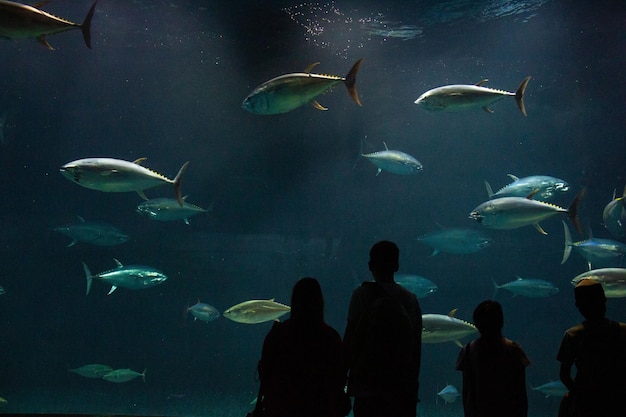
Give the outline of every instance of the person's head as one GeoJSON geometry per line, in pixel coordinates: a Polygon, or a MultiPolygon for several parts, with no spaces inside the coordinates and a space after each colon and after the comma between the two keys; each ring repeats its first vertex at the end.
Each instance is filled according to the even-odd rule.
{"type": "Polygon", "coordinates": [[[590,320],[595,320],[604,319],[606,312],[606,297],[601,283],[593,279],[586,278],[579,281],[576,285],[574,290],[575,294],[575,302],[576,306],[585,319],[590,320]]]}
{"type": "Polygon", "coordinates": [[[316,322],[323,322],[324,318],[324,302],[321,288],[319,282],[314,278],[306,277],[299,280],[293,287],[291,301],[291,318],[298,322],[305,322],[309,323],[316,322]]]}
{"type": "Polygon", "coordinates": [[[489,337],[501,336],[504,323],[503,311],[501,305],[497,301],[491,300],[485,300],[478,305],[474,311],[473,316],[474,325],[476,326],[482,336],[489,337]]]}
{"type": "Polygon", "coordinates": [[[393,274],[399,270],[399,249],[395,243],[388,241],[379,241],[373,245],[370,251],[370,257],[368,265],[371,272],[376,280],[387,281],[393,280],[393,274]]]}

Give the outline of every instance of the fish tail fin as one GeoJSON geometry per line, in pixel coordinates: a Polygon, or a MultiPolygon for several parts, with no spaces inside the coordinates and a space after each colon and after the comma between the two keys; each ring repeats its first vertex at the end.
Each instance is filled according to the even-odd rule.
{"type": "Polygon", "coordinates": [[[363,58],[361,58],[353,65],[348,74],[345,78],[344,82],[352,99],[357,105],[362,106],[359,97],[358,92],[356,88],[356,76],[358,72],[363,58]]]}
{"type": "Polygon", "coordinates": [[[361,139],[360,144],[359,153],[353,165],[352,169],[354,169],[364,153],[364,143],[367,136],[365,136],[365,137],[361,139]]]}
{"type": "Polygon", "coordinates": [[[492,283],[494,289],[492,295],[492,299],[496,300],[495,299],[497,294],[500,287],[494,279],[493,278],[491,279],[492,283]]]}
{"type": "Polygon", "coordinates": [[[92,283],[93,277],[89,268],[85,262],[82,262],[84,271],[85,273],[87,283],[86,286],[86,295],[88,295],[90,291],[92,283]]]}
{"type": "Polygon", "coordinates": [[[572,223],[577,231],[582,235],[582,231],[578,214],[578,206],[580,201],[584,196],[586,192],[586,188],[582,188],[579,192],[571,204],[568,208],[568,215],[572,223]]]}
{"type": "Polygon", "coordinates": [[[84,20],[80,26],[83,36],[85,42],[87,47],[91,49],[91,34],[90,30],[91,22],[95,11],[96,3],[97,5],[97,0],[95,0],[84,20]]]}
{"type": "Polygon", "coordinates": [[[526,88],[531,78],[530,76],[527,76],[521,83],[517,90],[516,89],[515,97],[518,107],[524,116],[528,116],[527,115],[523,99],[525,91],[526,88]]]}
{"type": "Polygon", "coordinates": [[[484,182],[488,195],[489,198],[492,198],[493,194],[494,194],[492,188],[489,183],[485,180],[484,181],[484,182]]]}
{"type": "Polygon", "coordinates": [[[564,228],[564,250],[563,257],[561,263],[562,264],[564,264],[568,259],[570,255],[572,247],[572,241],[571,234],[567,225],[565,221],[562,221],[564,228]]]}
{"type": "Polygon", "coordinates": [[[186,170],[189,164],[189,160],[183,164],[179,170],[179,171],[174,179],[174,190],[176,199],[181,207],[182,205],[183,207],[183,201],[181,191],[181,186],[182,176],[186,170]]]}
{"type": "Polygon", "coordinates": [[[144,368],[144,370],[142,374],[141,374],[144,384],[145,382],[145,380],[147,368],[144,368]]]}

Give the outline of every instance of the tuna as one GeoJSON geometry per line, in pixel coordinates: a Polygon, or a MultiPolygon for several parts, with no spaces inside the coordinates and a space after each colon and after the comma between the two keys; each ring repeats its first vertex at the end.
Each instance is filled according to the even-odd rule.
{"type": "Polygon", "coordinates": [[[535,198],[544,201],[549,200],[561,193],[565,192],[569,190],[569,185],[563,180],[551,176],[537,175],[521,178],[519,178],[511,174],[506,174],[514,181],[494,193],[489,183],[484,181],[490,199],[505,197],[525,197],[536,191],[535,198]]]}
{"type": "Polygon", "coordinates": [[[99,246],[113,246],[123,244],[129,240],[129,236],[124,233],[119,229],[107,223],[99,222],[86,222],[82,217],[77,216],[80,222],[56,227],[52,230],[64,234],[73,240],[66,246],[70,247],[79,242],[87,243],[99,246]]]}
{"type": "Polygon", "coordinates": [[[618,267],[623,265],[624,257],[626,253],[626,245],[617,241],[609,239],[600,239],[591,237],[585,240],[573,242],[567,224],[563,222],[565,241],[563,257],[561,263],[564,264],[568,259],[573,248],[584,257],[587,262],[590,271],[592,268],[592,264],[597,267],[618,267]]]}
{"type": "Polygon", "coordinates": [[[571,283],[574,286],[583,279],[592,279],[601,283],[607,298],[621,298],[626,297],[626,268],[601,268],[599,269],[594,269],[581,274],[572,279],[571,283]]]}
{"type": "Polygon", "coordinates": [[[430,247],[434,250],[430,256],[434,256],[442,252],[453,254],[469,254],[478,252],[492,245],[494,241],[481,231],[463,228],[449,228],[429,233],[418,237],[417,241],[430,247]]]}
{"type": "Polygon", "coordinates": [[[106,374],[114,370],[110,366],[101,364],[87,364],[89,365],[84,365],[78,368],[68,370],[71,372],[73,372],[81,376],[88,378],[102,378],[106,374]]]}
{"type": "Polygon", "coordinates": [[[514,294],[532,298],[540,298],[552,296],[558,293],[559,289],[550,282],[542,279],[530,279],[517,276],[517,279],[499,286],[494,280],[493,283],[495,289],[493,297],[495,298],[498,289],[504,289],[514,294]]]}
{"type": "Polygon", "coordinates": [[[376,175],[378,176],[383,170],[398,175],[412,175],[421,172],[423,168],[422,164],[412,156],[401,151],[395,150],[389,150],[386,143],[384,141],[385,150],[365,154],[361,153],[361,157],[368,159],[373,165],[377,167],[377,171],[376,175]]]}
{"type": "Polygon", "coordinates": [[[477,334],[478,332],[477,328],[472,324],[454,317],[457,310],[453,309],[448,315],[434,314],[426,314],[422,315],[423,326],[422,335],[422,343],[433,343],[454,342],[457,346],[462,347],[460,340],[464,337],[477,334]]]}
{"type": "Polygon", "coordinates": [[[396,273],[394,277],[395,282],[415,294],[417,298],[424,298],[430,295],[435,293],[438,289],[437,285],[433,282],[426,278],[421,276],[409,274],[396,273]]]}
{"type": "Polygon", "coordinates": [[[98,279],[111,285],[108,295],[112,293],[119,287],[134,290],[149,288],[162,283],[167,280],[167,276],[160,271],[152,267],[139,265],[132,265],[124,266],[119,260],[114,259],[118,267],[113,269],[93,275],[86,264],[82,262],[87,282],[86,296],[90,291],[93,279],[98,279]]]}
{"type": "Polygon", "coordinates": [[[102,376],[102,380],[103,379],[109,382],[118,383],[122,383],[130,381],[136,378],[141,376],[145,384],[145,378],[146,370],[145,368],[142,374],[127,368],[121,369],[116,369],[109,372],[102,376]]]}
{"type": "Polygon", "coordinates": [[[194,321],[199,320],[207,322],[217,320],[220,316],[220,312],[214,307],[208,304],[202,303],[198,299],[198,302],[192,306],[188,307],[187,311],[194,316],[194,321]]]}
{"type": "Polygon", "coordinates": [[[276,302],[273,298],[266,300],[251,300],[243,302],[229,308],[223,313],[224,317],[236,322],[248,324],[256,324],[276,320],[291,310],[290,306],[276,302]]]}
{"type": "Polygon", "coordinates": [[[185,224],[190,225],[189,218],[199,214],[208,212],[209,210],[200,207],[186,202],[186,196],[182,198],[182,205],[180,205],[176,199],[160,198],[150,199],[142,202],[138,205],[136,210],[139,214],[143,215],[152,220],[161,221],[177,221],[182,220],[185,224]]]}
{"type": "Polygon", "coordinates": [[[622,196],[617,198],[614,190],[613,198],[605,207],[603,211],[603,221],[605,226],[613,236],[619,239],[623,238],[626,234],[626,185],[625,187],[622,196]]]}

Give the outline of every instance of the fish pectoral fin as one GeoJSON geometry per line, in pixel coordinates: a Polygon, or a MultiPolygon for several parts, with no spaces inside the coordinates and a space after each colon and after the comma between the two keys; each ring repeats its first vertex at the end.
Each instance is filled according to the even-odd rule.
{"type": "Polygon", "coordinates": [[[463,348],[464,346],[462,344],[459,340],[455,340],[454,342],[458,347],[463,348]]]}
{"type": "Polygon", "coordinates": [[[312,106],[317,109],[322,111],[326,111],[329,110],[320,104],[320,103],[315,100],[311,101],[312,106]]]}
{"type": "Polygon", "coordinates": [[[41,37],[40,35],[37,39],[41,45],[42,44],[45,47],[50,50],[55,50],[48,42],[43,34],[41,37]]]}
{"type": "Polygon", "coordinates": [[[544,231],[541,226],[537,223],[533,225],[541,234],[546,235],[547,235],[547,232],[544,231]]]}
{"type": "Polygon", "coordinates": [[[112,286],[110,290],[107,294],[108,295],[112,294],[117,288],[116,286],[112,286]]]}
{"type": "Polygon", "coordinates": [[[147,201],[148,199],[143,190],[141,191],[137,191],[137,193],[142,199],[147,201]]]}
{"type": "Polygon", "coordinates": [[[493,113],[495,112],[491,109],[485,106],[484,108],[483,106],[483,110],[488,113],[493,113]]]}

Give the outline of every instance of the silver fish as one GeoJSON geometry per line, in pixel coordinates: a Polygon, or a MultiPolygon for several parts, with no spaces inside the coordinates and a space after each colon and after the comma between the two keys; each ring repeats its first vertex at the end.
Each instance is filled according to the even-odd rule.
{"type": "Polygon", "coordinates": [[[68,20],[55,16],[40,9],[40,5],[45,5],[47,1],[42,2],[32,6],[5,0],[0,0],[0,38],[15,40],[20,39],[36,39],[44,46],[50,50],[55,50],[47,41],[46,36],[55,34],[75,29],[80,29],[87,47],[91,49],[91,40],[90,27],[97,1],[93,3],[81,25],[68,20]]]}
{"type": "Polygon", "coordinates": [[[207,322],[215,320],[220,317],[220,312],[214,307],[208,304],[202,303],[198,300],[198,302],[192,306],[188,307],[187,311],[194,316],[194,321],[199,319],[199,320],[207,322]]]}
{"type": "Polygon", "coordinates": [[[504,197],[487,201],[479,205],[470,213],[469,218],[475,220],[486,227],[494,229],[504,229],[506,230],[518,228],[529,225],[533,225],[541,234],[548,235],[540,226],[539,222],[556,214],[561,213],[567,214],[574,225],[577,231],[581,232],[580,222],[578,216],[578,205],[586,190],[582,189],[577,195],[571,204],[567,209],[553,204],[533,200],[534,192],[527,197],[504,197]]]}
{"type": "Polygon", "coordinates": [[[597,267],[613,267],[622,266],[626,252],[626,245],[620,242],[609,239],[600,239],[591,237],[588,239],[576,242],[572,242],[571,234],[566,223],[563,221],[565,239],[565,243],[563,256],[561,264],[564,264],[568,259],[573,248],[581,254],[587,262],[590,271],[593,263],[597,267]]]}
{"type": "Polygon", "coordinates": [[[81,376],[88,378],[102,378],[106,374],[114,370],[110,366],[101,364],[87,364],[89,365],[84,365],[78,368],[68,370],[71,372],[73,372],[81,376]]]}
{"type": "Polygon", "coordinates": [[[462,228],[449,228],[429,233],[418,237],[417,241],[433,248],[432,257],[442,252],[453,254],[469,254],[478,252],[492,245],[494,241],[482,232],[470,229],[462,228]]]}
{"type": "Polygon", "coordinates": [[[342,83],[346,86],[350,95],[355,103],[361,106],[361,104],[356,87],[356,78],[362,59],[359,59],[353,66],[346,77],[310,73],[319,62],[312,64],[302,73],[290,73],[272,79],[255,88],[242,103],[242,108],[254,114],[269,115],[285,113],[295,109],[305,104],[310,103],[319,110],[328,110],[315,100],[317,96],[327,91],[336,85],[342,83]]]}
{"type": "Polygon", "coordinates": [[[489,183],[484,181],[490,199],[496,198],[516,196],[517,197],[524,197],[530,194],[536,190],[535,197],[543,201],[549,200],[554,197],[559,193],[565,192],[569,190],[569,185],[563,180],[549,176],[537,175],[521,178],[519,178],[511,174],[506,174],[514,181],[494,193],[489,183]]]}
{"type": "Polygon", "coordinates": [[[455,386],[451,385],[446,385],[442,390],[437,393],[437,395],[443,399],[446,404],[454,402],[461,396],[461,394],[455,386]]]}
{"type": "Polygon", "coordinates": [[[426,278],[418,275],[397,273],[394,276],[394,280],[400,285],[415,294],[417,298],[424,298],[434,293],[438,290],[438,286],[433,282],[426,278]]]}
{"type": "Polygon", "coordinates": [[[527,115],[523,99],[526,87],[531,77],[527,76],[521,83],[515,93],[497,89],[493,89],[481,86],[489,80],[485,79],[474,85],[448,85],[432,89],[422,94],[415,102],[418,106],[430,111],[438,111],[453,112],[462,111],[475,108],[481,108],[490,113],[493,113],[489,106],[494,103],[499,101],[506,97],[510,96],[514,97],[520,110],[525,117],[527,115]]]}
{"type": "Polygon", "coordinates": [[[478,333],[477,328],[472,324],[454,317],[457,309],[453,309],[448,315],[434,314],[426,314],[422,315],[423,326],[422,335],[422,343],[441,343],[450,341],[454,342],[457,346],[462,347],[460,339],[464,337],[478,333]]]}
{"type": "Polygon", "coordinates": [[[86,296],[89,294],[93,279],[98,279],[111,285],[108,295],[112,294],[119,286],[131,290],[137,290],[152,287],[162,283],[167,280],[167,276],[160,271],[152,267],[139,265],[133,265],[123,266],[119,260],[114,259],[117,265],[116,268],[93,275],[86,264],[82,262],[87,282],[86,296]]]}
{"type": "Polygon", "coordinates": [[[276,320],[291,310],[289,306],[277,302],[272,299],[266,300],[251,300],[243,302],[231,307],[224,311],[223,316],[233,321],[248,324],[256,324],[276,320]]]}
{"type": "Polygon", "coordinates": [[[553,396],[558,398],[562,398],[568,391],[567,387],[559,380],[553,380],[541,385],[537,387],[530,386],[532,390],[538,391],[544,394],[546,398],[553,396]]]}
{"type": "Polygon", "coordinates": [[[581,274],[572,279],[571,284],[575,286],[583,279],[592,279],[600,282],[603,287],[606,298],[619,298],[626,297],[626,268],[601,268],[599,269],[594,269],[581,274]]]}
{"type": "Polygon", "coordinates": [[[176,198],[181,206],[183,202],[180,188],[183,174],[187,168],[189,161],[185,162],[174,179],[170,179],[161,174],[139,165],[147,158],[140,158],[132,162],[110,158],[87,158],[73,161],[63,165],[60,169],[61,174],[75,183],[84,187],[105,192],[137,192],[142,198],[147,199],[143,193],[144,190],[164,184],[173,184],[176,198]]]}
{"type": "Polygon", "coordinates": [[[146,370],[145,368],[142,374],[127,368],[121,369],[116,369],[109,372],[102,376],[102,380],[103,379],[110,382],[118,383],[122,383],[130,381],[136,378],[141,376],[145,384],[145,378],[146,370]]]}
{"type": "Polygon", "coordinates": [[[208,210],[186,202],[186,196],[182,198],[182,207],[176,199],[160,198],[150,199],[142,202],[138,205],[136,211],[152,220],[161,221],[174,221],[183,220],[185,224],[189,225],[189,217],[203,213],[208,212],[208,210]]]}
{"type": "Polygon", "coordinates": [[[421,172],[423,168],[422,164],[412,156],[406,153],[396,150],[389,150],[386,143],[384,141],[385,150],[366,154],[361,153],[361,157],[368,159],[372,164],[378,168],[376,175],[378,176],[383,170],[394,174],[403,175],[412,175],[421,172]]]}
{"type": "Polygon", "coordinates": [[[495,281],[492,280],[495,289],[493,297],[495,298],[498,289],[504,289],[509,291],[515,295],[519,295],[532,298],[540,298],[552,296],[558,293],[559,289],[550,282],[545,280],[524,278],[517,276],[517,279],[499,286],[495,281]]]}
{"type": "Polygon", "coordinates": [[[129,236],[124,233],[119,229],[114,226],[107,223],[99,222],[86,222],[82,217],[78,216],[79,223],[70,224],[56,227],[52,230],[64,234],[73,240],[66,246],[70,247],[79,242],[82,242],[100,246],[113,246],[125,243],[129,240],[129,236]]]}
{"type": "Polygon", "coordinates": [[[623,196],[616,198],[614,190],[613,198],[605,207],[603,211],[603,221],[605,226],[613,236],[620,239],[626,236],[626,185],[622,195],[623,196]]]}

